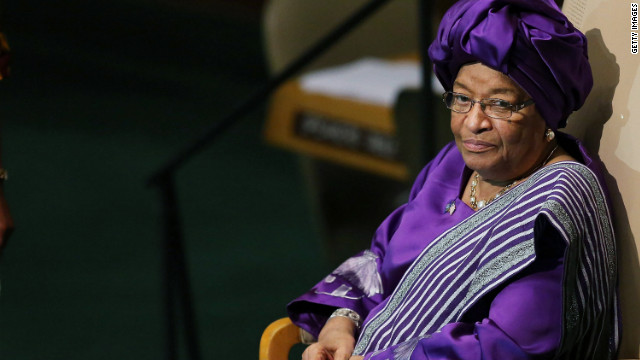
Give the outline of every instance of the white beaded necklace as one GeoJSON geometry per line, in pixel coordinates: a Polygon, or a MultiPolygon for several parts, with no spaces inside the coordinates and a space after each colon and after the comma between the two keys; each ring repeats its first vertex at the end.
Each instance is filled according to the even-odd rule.
{"type": "Polygon", "coordinates": [[[476,193],[477,189],[476,188],[479,182],[479,175],[477,172],[474,178],[471,183],[470,192],[470,202],[471,206],[474,210],[479,209],[490,203],[509,189],[516,184],[518,180],[516,180],[506,186],[497,193],[494,196],[487,200],[476,200],[476,193]]]}
{"type": "MultiPolygon", "coordinates": [[[[477,191],[477,186],[479,182],[479,175],[476,171],[474,178],[471,182],[470,187],[470,205],[474,210],[479,209],[487,205],[494,200],[503,194],[512,187],[520,180],[525,177],[524,176],[515,180],[511,183],[507,185],[497,193],[488,200],[478,200],[476,195],[477,191]]],[[[533,173],[545,165],[558,147],[557,144],[542,163],[532,171],[529,173],[533,173]]]]}

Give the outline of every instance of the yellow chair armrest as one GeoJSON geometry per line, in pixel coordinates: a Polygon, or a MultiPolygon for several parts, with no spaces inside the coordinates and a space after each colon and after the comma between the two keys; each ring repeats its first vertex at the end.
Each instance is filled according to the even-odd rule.
{"type": "Polygon", "coordinates": [[[302,335],[303,330],[293,324],[289,318],[281,318],[270,324],[263,332],[260,343],[260,360],[287,360],[289,352],[293,345],[303,342],[302,335]]]}

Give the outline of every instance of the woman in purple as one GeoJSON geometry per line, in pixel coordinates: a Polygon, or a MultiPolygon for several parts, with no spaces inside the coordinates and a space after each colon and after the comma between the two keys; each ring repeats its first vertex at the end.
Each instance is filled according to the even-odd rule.
{"type": "Polygon", "coordinates": [[[442,101],[451,111],[451,127],[455,141],[444,148],[421,172],[412,189],[408,202],[390,215],[375,232],[371,248],[347,260],[316,286],[288,305],[289,317],[318,340],[303,352],[303,360],[390,359],[616,359],[619,331],[616,285],[616,253],[607,193],[598,162],[589,156],[579,141],[559,132],[571,112],[581,107],[593,84],[588,60],[586,38],[572,25],[551,0],[461,0],[446,13],[429,52],[437,77],[447,90],[442,101]]]}

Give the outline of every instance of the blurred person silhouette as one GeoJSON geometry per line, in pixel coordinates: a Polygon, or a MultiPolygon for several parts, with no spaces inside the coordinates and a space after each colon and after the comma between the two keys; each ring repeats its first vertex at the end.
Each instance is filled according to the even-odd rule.
{"type": "MultiPolygon", "coordinates": [[[[10,213],[8,205],[4,195],[4,183],[8,178],[8,171],[2,167],[2,161],[1,138],[2,133],[0,129],[0,255],[1,255],[14,228],[14,224],[13,219],[10,213]]],[[[4,35],[4,33],[0,32],[0,80],[5,79],[9,73],[9,60],[10,56],[8,44],[4,35]]]]}

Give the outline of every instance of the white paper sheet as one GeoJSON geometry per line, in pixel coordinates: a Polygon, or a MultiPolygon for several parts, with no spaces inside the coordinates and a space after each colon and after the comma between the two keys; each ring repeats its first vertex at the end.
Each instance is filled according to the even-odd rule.
{"type": "Polygon", "coordinates": [[[300,81],[302,89],[307,92],[351,99],[357,101],[390,107],[394,104],[397,96],[404,88],[419,88],[421,83],[421,71],[419,62],[405,61],[390,61],[374,58],[364,58],[345,65],[321,70],[309,73],[301,77],[300,81]]]}

